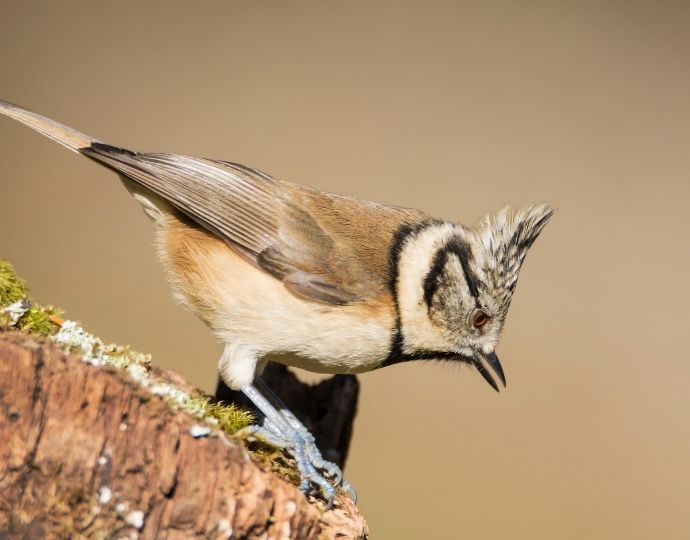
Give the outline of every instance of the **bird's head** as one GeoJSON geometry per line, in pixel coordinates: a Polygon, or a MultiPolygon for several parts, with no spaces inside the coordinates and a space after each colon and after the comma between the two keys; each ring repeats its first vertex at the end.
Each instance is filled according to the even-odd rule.
{"type": "Polygon", "coordinates": [[[444,358],[472,363],[497,391],[496,375],[505,385],[505,378],[495,350],[506,318],[521,266],[528,250],[554,212],[549,205],[533,205],[518,209],[509,206],[485,218],[472,227],[448,223],[433,223],[410,233],[399,248],[395,288],[399,313],[398,350],[402,359],[444,358]]]}

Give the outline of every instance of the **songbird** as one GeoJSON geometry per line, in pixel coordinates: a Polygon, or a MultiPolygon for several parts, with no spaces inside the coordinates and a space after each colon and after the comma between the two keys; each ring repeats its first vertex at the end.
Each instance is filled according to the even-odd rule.
{"type": "Polygon", "coordinates": [[[508,206],[470,226],[434,218],[422,212],[319,191],[281,180],[250,167],[232,162],[165,153],[141,153],[103,143],[59,123],[1,100],[0,112],[23,123],[64,146],[114,170],[156,226],[156,247],[177,300],[202,319],[225,346],[217,367],[228,387],[243,391],[266,417],[258,433],[290,451],[297,462],[304,492],[321,489],[330,506],[342,476],[340,469],[322,458],[309,432],[257,377],[268,359],[323,373],[360,373],[410,360],[437,359],[472,364],[494,389],[505,383],[504,373],[495,351],[525,255],[555,210],[545,203],[517,209],[508,206]]]}

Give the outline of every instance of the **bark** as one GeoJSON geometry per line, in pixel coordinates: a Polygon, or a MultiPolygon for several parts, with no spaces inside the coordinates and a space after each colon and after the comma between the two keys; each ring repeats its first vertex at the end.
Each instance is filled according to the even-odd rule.
{"type": "MultiPolygon", "coordinates": [[[[339,495],[334,509],[324,512],[296,488],[253,460],[240,441],[214,430],[208,437],[194,438],[189,429],[200,421],[170,406],[166,401],[149,393],[123,372],[109,367],[96,368],[64,352],[52,342],[18,333],[0,333],[0,538],[140,538],[145,539],[228,538],[367,538],[367,525],[352,502],[339,495]]],[[[168,378],[184,384],[177,375],[168,374],[168,378]]]]}

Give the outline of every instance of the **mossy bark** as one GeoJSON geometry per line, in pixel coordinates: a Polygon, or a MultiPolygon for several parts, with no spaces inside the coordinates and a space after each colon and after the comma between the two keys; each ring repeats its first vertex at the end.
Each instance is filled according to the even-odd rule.
{"type": "MultiPolygon", "coordinates": [[[[242,443],[216,430],[206,437],[194,438],[189,429],[200,421],[170,406],[166,401],[149,393],[123,372],[109,367],[95,368],[66,353],[49,340],[12,332],[0,333],[0,521],[0,538],[139,538],[143,539],[222,538],[366,538],[368,527],[354,505],[346,498],[338,495],[334,509],[326,512],[303,496],[301,492],[252,459],[242,443]]],[[[185,384],[176,374],[167,374],[168,379],[185,384]]]]}

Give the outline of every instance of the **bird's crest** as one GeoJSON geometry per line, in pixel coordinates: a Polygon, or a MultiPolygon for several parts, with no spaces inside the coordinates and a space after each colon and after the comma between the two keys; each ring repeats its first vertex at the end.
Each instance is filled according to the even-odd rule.
{"type": "Polygon", "coordinates": [[[552,207],[546,204],[532,205],[517,209],[509,205],[503,208],[494,214],[486,216],[478,225],[476,231],[485,253],[483,272],[492,287],[495,298],[507,306],[515,289],[520,269],[529,249],[555,211],[552,207]]]}

